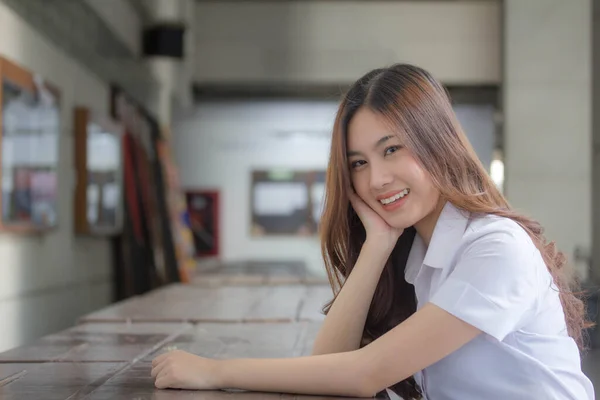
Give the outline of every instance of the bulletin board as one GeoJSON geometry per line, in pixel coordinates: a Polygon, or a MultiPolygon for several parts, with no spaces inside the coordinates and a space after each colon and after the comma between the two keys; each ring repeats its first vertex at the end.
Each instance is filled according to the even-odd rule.
{"type": "Polygon", "coordinates": [[[308,236],[317,235],[325,190],[325,171],[309,170],[280,169],[256,170],[252,172],[251,197],[251,236],[308,236]]]}
{"type": "Polygon", "coordinates": [[[57,204],[59,145],[61,126],[60,94],[57,88],[47,82],[41,77],[0,56],[0,75],[2,79],[0,90],[0,101],[2,108],[0,119],[2,129],[0,142],[1,154],[1,174],[2,184],[0,230],[23,232],[43,232],[58,227],[58,208],[57,204]]]}
{"type": "Polygon", "coordinates": [[[122,230],[123,212],[122,177],[123,173],[123,153],[122,147],[123,133],[123,127],[111,118],[95,114],[86,107],[77,107],[74,111],[74,151],[75,167],[77,176],[75,193],[74,212],[75,231],[79,234],[104,235],[112,235],[117,234],[122,230]]]}

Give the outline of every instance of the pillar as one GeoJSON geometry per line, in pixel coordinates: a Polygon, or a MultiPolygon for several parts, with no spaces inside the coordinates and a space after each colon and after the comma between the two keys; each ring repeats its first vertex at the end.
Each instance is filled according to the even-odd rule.
{"type": "MultiPolygon", "coordinates": [[[[556,242],[576,268],[578,275],[585,281],[591,274],[585,255],[590,252],[592,241],[592,166],[591,87],[591,0],[505,0],[503,4],[504,32],[504,73],[503,88],[505,168],[505,193],[513,206],[540,221],[546,229],[546,236],[556,242]]],[[[595,252],[600,251],[600,246],[595,246],[595,252]]]]}

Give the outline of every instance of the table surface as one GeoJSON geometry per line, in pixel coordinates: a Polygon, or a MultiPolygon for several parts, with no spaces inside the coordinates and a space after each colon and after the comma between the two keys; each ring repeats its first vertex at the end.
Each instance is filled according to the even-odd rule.
{"type": "Polygon", "coordinates": [[[332,297],[329,286],[300,284],[292,285],[171,285],[116,304],[81,318],[81,324],[60,332],[45,336],[32,344],[0,353],[0,399],[41,399],[54,400],[91,399],[95,400],[148,399],[168,400],[172,399],[249,400],[287,398],[321,398],[314,396],[247,392],[159,390],[150,375],[152,359],[163,352],[173,349],[180,349],[210,358],[275,358],[308,355],[323,318],[320,307],[332,297]]]}
{"type": "Polygon", "coordinates": [[[329,286],[297,284],[293,285],[253,285],[245,286],[231,285],[205,286],[173,284],[141,296],[131,298],[80,318],[81,323],[98,322],[187,322],[193,323],[208,322],[289,322],[305,320],[318,321],[323,319],[322,306],[332,298],[332,292],[329,286]]]}

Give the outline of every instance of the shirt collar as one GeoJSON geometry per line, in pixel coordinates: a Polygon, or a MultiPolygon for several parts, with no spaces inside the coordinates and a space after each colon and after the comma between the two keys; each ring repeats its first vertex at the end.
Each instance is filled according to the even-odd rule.
{"type": "Polygon", "coordinates": [[[457,208],[448,201],[444,207],[436,223],[428,249],[424,242],[418,234],[416,234],[410,251],[405,270],[405,278],[409,283],[413,284],[422,265],[426,265],[433,268],[443,269],[449,266],[459,246],[468,224],[470,214],[457,208]]]}

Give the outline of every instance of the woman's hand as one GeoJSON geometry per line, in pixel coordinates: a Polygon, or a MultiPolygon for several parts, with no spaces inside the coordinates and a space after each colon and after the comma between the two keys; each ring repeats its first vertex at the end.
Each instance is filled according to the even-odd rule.
{"type": "Polygon", "coordinates": [[[365,229],[368,242],[372,242],[378,245],[383,245],[387,249],[391,251],[394,247],[398,239],[403,232],[403,229],[393,228],[354,192],[350,191],[349,195],[351,204],[361,221],[365,229]]]}
{"type": "Polygon", "coordinates": [[[177,389],[206,390],[216,390],[221,389],[217,366],[220,361],[201,357],[179,350],[175,350],[156,357],[152,363],[152,370],[151,375],[155,380],[155,386],[160,389],[170,388],[177,389]]]}

